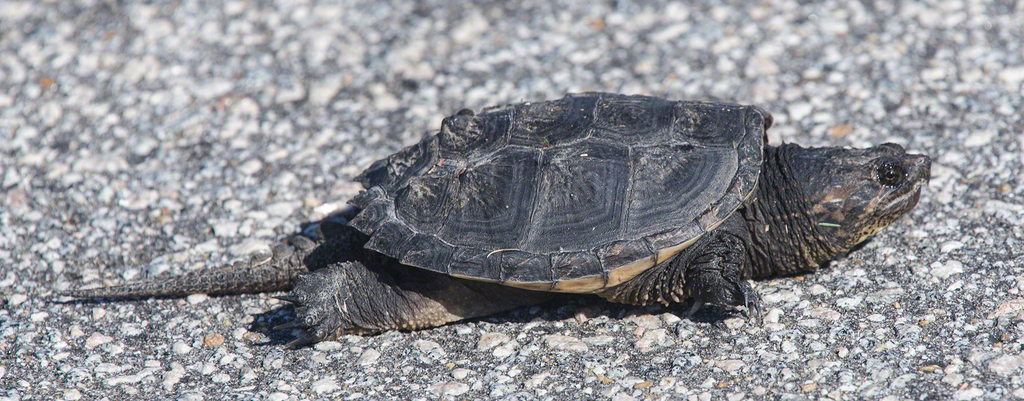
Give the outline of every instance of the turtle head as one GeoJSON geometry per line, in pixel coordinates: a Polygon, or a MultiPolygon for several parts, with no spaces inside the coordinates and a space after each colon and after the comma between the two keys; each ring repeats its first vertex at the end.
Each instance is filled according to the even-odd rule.
{"type": "Polygon", "coordinates": [[[834,252],[844,252],[873,235],[912,209],[918,202],[921,190],[930,178],[930,160],[928,156],[909,154],[898,144],[888,143],[865,149],[823,148],[803,148],[793,145],[783,145],[790,148],[788,160],[791,174],[803,188],[806,211],[814,230],[834,252]]]}

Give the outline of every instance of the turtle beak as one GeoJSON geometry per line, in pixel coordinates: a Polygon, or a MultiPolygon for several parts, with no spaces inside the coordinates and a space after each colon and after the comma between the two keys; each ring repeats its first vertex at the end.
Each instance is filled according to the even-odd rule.
{"type": "Polygon", "coordinates": [[[915,183],[917,185],[923,186],[930,182],[930,169],[931,165],[930,158],[925,155],[919,155],[909,154],[904,156],[904,160],[905,166],[909,167],[909,175],[915,183]]]}

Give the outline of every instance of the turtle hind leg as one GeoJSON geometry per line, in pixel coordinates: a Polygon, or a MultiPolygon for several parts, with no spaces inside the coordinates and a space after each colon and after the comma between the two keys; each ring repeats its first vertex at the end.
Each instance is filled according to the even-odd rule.
{"type": "Polygon", "coordinates": [[[464,319],[488,315],[546,301],[555,294],[526,290],[489,283],[460,279],[438,273],[401,265],[395,262],[369,265],[356,261],[338,263],[299,276],[295,288],[283,299],[295,304],[296,320],[276,329],[306,329],[306,336],[289,345],[298,346],[308,343],[334,339],[346,334],[370,334],[391,330],[414,330],[437,326],[464,319]]]}

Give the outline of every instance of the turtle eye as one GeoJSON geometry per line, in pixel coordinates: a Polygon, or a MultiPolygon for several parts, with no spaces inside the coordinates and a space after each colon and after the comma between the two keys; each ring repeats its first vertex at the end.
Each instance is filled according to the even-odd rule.
{"type": "Polygon", "coordinates": [[[888,161],[881,164],[878,168],[877,173],[879,182],[884,185],[889,186],[897,186],[903,182],[906,176],[906,172],[901,163],[894,161],[888,161]]]}

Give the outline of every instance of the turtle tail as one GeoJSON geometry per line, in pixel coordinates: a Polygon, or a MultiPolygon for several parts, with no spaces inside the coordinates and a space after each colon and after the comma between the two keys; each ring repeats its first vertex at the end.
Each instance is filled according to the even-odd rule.
{"type": "Polygon", "coordinates": [[[130,282],[109,287],[73,289],[60,293],[61,296],[86,299],[101,298],[136,298],[160,296],[165,297],[180,296],[192,294],[230,294],[264,292],[288,290],[295,286],[298,274],[309,270],[303,262],[306,257],[317,245],[314,241],[302,236],[294,236],[289,240],[289,244],[282,243],[274,246],[271,252],[259,252],[252,255],[249,259],[236,262],[228,266],[210,270],[200,270],[165,279],[130,282]]]}

